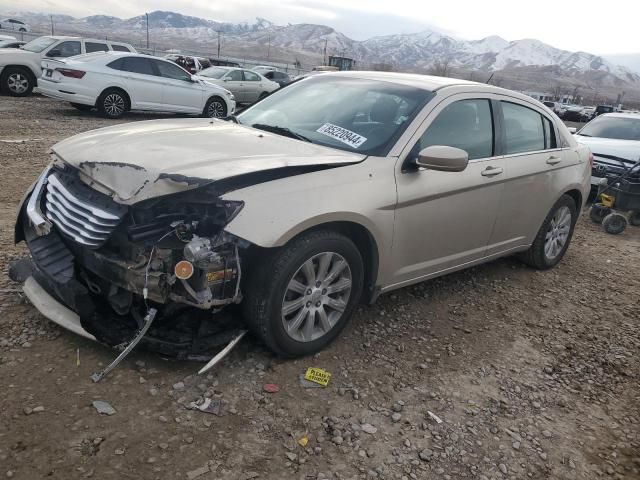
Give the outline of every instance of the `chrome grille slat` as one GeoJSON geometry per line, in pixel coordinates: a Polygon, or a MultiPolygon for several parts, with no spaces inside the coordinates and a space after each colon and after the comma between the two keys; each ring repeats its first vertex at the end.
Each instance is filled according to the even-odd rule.
{"type": "Polygon", "coordinates": [[[105,226],[98,224],[95,227],[96,223],[76,215],[75,210],[66,206],[63,202],[57,202],[55,197],[48,193],[47,194],[46,198],[50,209],[55,209],[56,213],[69,219],[94,233],[103,234],[109,234],[112,230],[113,226],[105,226]]]}
{"type": "Polygon", "coordinates": [[[66,210],[69,210],[81,216],[85,217],[85,221],[89,221],[93,224],[103,226],[108,228],[112,228],[117,225],[118,221],[102,220],[93,216],[89,213],[78,208],[66,200],[66,198],[56,193],[55,189],[48,189],[46,197],[50,203],[55,203],[61,206],[64,206],[66,210]]]}
{"type": "Polygon", "coordinates": [[[120,220],[120,218],[96,207],[72,195],[64,186],[56,176],[54,173],[48,177],[48,190],[52,187],[59,191],[61,194],[71,202],[89,211],[93,215],[107,220],[118,221],[120,220]]]}
{"type": "Polygon", "coordinates": [[[72,179],[67,187],[55,173],[48,175],[45,199],[45,216],[64,234],[80,244],[93,248],[98,248],[107,241],[113,231],[117,226],[125,212],[121,207],[115,207],[113,211],[121,211],[120,217],[83,198],[82,195],[92,195],[84,193],[88,188],[75,184],[72,179]]]}

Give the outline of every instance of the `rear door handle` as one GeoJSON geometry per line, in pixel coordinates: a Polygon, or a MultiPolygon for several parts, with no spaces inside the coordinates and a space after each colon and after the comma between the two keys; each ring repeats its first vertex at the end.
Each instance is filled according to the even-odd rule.
{"type": "Polygon", "coordinates": [[[561,162],[562,161],[560,157],[559,157],[552,155],[547,159],[546,163],[550,165],[555,165],[561,162]]]}
{"type": "Polygon", "coordinates": [[[490,177],[502,174],[503,173],[503,169],[499,167],[494,167],[488,166],[486,169],[481,172],[481,175],[486,177],[490,177]]]}

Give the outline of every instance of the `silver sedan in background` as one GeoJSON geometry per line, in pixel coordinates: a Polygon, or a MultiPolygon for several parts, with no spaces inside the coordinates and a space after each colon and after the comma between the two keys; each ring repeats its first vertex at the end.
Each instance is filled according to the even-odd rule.
{"type": "Polygon", "coordinates": [[[214,66],[198,72],[198,76],[205,77],[208,82],[218,84],[231,91],[234,95],[238,103],[253,103],[265,97],[272,92],[280,88],[279,84],[266,78],[259,73],[245,69],[233,67],[222,67],[214,66]]]}

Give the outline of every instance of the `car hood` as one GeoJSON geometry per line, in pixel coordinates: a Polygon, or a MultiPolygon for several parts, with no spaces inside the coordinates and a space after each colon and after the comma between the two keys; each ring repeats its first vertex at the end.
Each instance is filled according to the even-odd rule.
{"type": "Polygon", "coordinates": [[[578,143],[588,146],[594,155],[608,155],[620,157],[634,162],[640,160],[640,141],[614,139],[608,138],[582,136],[577,134],[573,136],[578,143]]]}
{"type": "Polygon", "coordinates": [[[6,48],[4,49],[0,49],[0,64],[5,64],[10,61],[11,58],[17,58],[24,59],[31,58],[36,60],[40,60],[40,54],[33,52],[28,51],[17,48],[6,48]]]}
{"type": "Polygon", "coordinates": [[[71,137],[53,146],[51,151],[65,163],[79,169],[84,181],[112,195],[115,201],[125,204],[132,204],[147,199],[196,188],[220,180],[249,174],[293,167],[334,166],[358,163],[366,156],[308,143],[225,121],[205,119],[175,119],[136,122],[95,130],[71,137]]]}

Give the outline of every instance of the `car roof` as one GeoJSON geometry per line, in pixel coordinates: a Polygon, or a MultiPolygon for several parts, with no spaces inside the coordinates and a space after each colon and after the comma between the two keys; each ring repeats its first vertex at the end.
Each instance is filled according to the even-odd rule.
{"type": "Polygon", "coordinates": [[[620,112],[617,112],[613,113],[609,113],[603,114],[598,116],[598,118],[603,117],[627,118],[638,119],[640,119],[640,113],[630,113],[620,112]]]}
{"type": "MultiPolygon", "coordinates": [[[[330,76],[348,77],[378,81],[384,81],[426,90],[434,91],[444,87],[456,85],[481,85],[485,87],[490,85],[481,84],[477,82],[445,77],[416,74],[389,72],[367,71],[343,71],[341,72],[329,72],[323,73],[323,77],[330,76]]],[[[492,87],[498,90],[504,90],[497,87],[492,87]]]]}
{"type": "Polygon", "coordinates": [[[131,46],[131,45],[125,42],[116,41],[101,39],[85,37],[77,36],[69,36],[47,35],[42,35],[57,40],[82,40],[95,42],[100,43],[107,43],[111,44],[131,46]]]}

